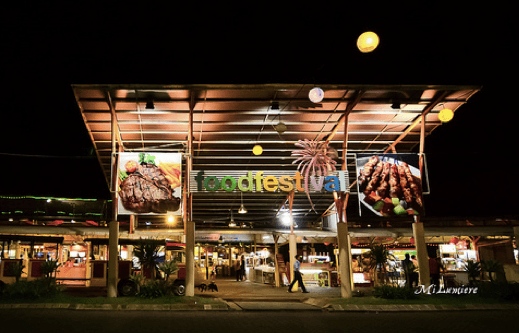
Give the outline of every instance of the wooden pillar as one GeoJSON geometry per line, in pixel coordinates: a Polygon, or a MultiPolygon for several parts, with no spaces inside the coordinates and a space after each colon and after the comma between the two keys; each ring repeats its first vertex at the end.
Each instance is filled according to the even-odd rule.
{"type": "Polygon", "coordinates": [[[280,283],[279,268],[277,257],[279,253],[279,247],[278,245],[279,235],[277,235],[273,234],[274,242],[274,249],[275,261],[274,259],[275,265],[275,285],[276,287],[280,287],[280,283]]]}

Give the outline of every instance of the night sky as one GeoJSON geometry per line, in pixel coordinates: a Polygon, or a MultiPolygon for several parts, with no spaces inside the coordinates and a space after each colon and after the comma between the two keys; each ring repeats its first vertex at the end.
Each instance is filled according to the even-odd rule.
{"type": "Polygon", "coordinates": [[[85,8],[70,15],[27,15],[11,23],[14,33],[7,36],[5,70],[8,74],[3,93],[5,102],[0,119],[0,195],[35,195],[64,197],[109,198],[108,191],[71,88],[71,84],[92,83],[152,83],[156,84],[225,83],[456,84],[482,85],[482,90],[457,111],[453,120],[434,131],[425,144],[432,194],[424,198],[428,216],[518,216],[515,206],[519,201],[519,179],[514,161],[514,144],[518,113],[514,95],[507,90],[517,75],[517,67],[507,46],[506,20],[491,11],[470,9],[470,14],[444,9],[421,11],[409,15],[408,8],[394,8],[363,16],[336,7],[283,11],[271,8],[242,11],[238,8],[224,12],[166,11],[162,8],[127,8],[124,13],[85,8]],[[365,30],[372,30],[380,36],[381,44],[372,54],[362,54],[356,48],[356,37],[365,30]]]}

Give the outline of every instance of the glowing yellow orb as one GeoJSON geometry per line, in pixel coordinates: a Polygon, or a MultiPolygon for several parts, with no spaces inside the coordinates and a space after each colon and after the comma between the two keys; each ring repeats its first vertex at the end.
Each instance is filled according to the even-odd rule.
{"type": "Polygon", "coordinates": [[[256,155],[261,155],[263,151],[263,149],[261,145],[255,145],[253,148],[253,154],[256,155]]]}
{"type": "Polygon", "coordinates": [[[376,49],[379,44],[379,38],[377,34],[373,32],[369,31],[365,32],[360,35],[357,41],[357,46],[359,50],[363,53],[367,53],[371,52],[376,49]]]}
{"type": "Polygon", "coordinates": [[[443,122],[447,122],[451,120],[453,118],[454,114],[454,112],[450,109],[445,108],[440,111],[438,116],[439,120],[443,122]]]}

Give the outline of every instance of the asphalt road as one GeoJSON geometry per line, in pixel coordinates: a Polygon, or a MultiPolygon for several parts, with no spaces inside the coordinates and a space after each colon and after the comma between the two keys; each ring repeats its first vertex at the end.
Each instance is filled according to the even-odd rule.
{"type": "Polygon", "coordinates": [[[260,312],[231,311],[84,311],[41,309],[31,309],[15,310],[0,310],[0,328],[2,332],[72,332],[76,333],[143,332],[175,332],[240,333],[309,332],[313,333],[326,332],[378,332],[390,333],[417,332],[421,333],[434,332],[513,332],[517,327],[518,311],[458,311],[450,313],[443,312],[369,313],[338,312],[292,311],[260,312]]]}

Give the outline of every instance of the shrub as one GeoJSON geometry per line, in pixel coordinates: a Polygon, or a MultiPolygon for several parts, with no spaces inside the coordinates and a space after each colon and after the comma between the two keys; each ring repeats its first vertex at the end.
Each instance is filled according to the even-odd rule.
{"type": "Polygon", "coordinates": [[[21,281],[6,285],[1,295],[2,298],[13,299],[35,299],[41,297],[47,297],[54,296],[61,293],[62,290],[61,287],[52,282],[47,279],[37,279],[39,280],[29,281],[21,280],[21,281]]]}
{"type": "Polygon", "coordinates": [[[387,299],[414,299],[418,298],[413,289],[408,287],[402,287],[387,285],[382,285],[374,288],[374,293],[372,294],[376,297],[387,299]]]}
{"type": "Polygon", "coordinates": [[[499,299],[508,300],[519,300],[519,283],[515,282],[514,283],[504,282],[484,282],[479,284],[478,294],[483,297],[499,299]]]}
{"type": "Polygon", "coordinates": [[[140,286],[140,289],[138,293],[138,296],[144,298],[156,298],[164,296],[167,294],[167,284],[162,280],[148,280],[140,286]]]}

